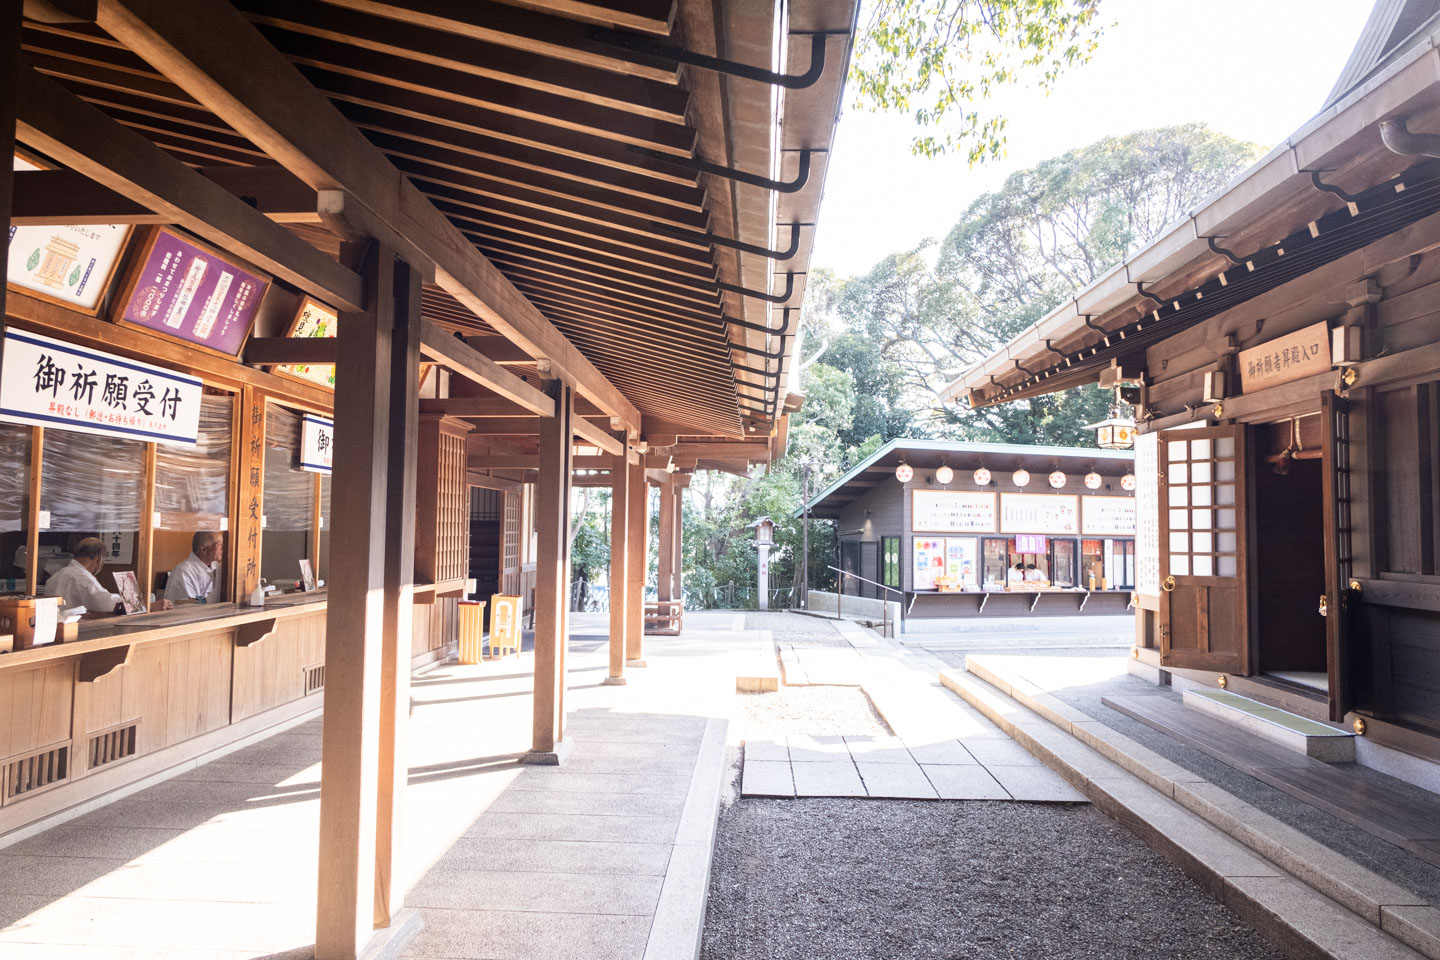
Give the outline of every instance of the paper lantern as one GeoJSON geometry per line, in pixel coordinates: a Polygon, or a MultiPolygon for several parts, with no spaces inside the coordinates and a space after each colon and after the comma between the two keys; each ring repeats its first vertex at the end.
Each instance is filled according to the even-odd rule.
{"type": "Polygon", "coordinates": [[[1121,479],[1121,485],[1123,490],[1130,491],[1135,491],[1137,484],[1136,476],[1132,474],[1126,474],[1121,479]]]}
{"type": "Polygon", "coordinates": [[[895,474],[896,478],[902,483],[908,483],[913,477],[913,468],[907,464],[902,462],[896,467],[895,474]]]}
{"type": "Polygon", "coordinates": [[[991,480],[991,474],[989,470],[983,466],[978,468],[974,471],[973,478],[976,485],[981,486],[985,486],[989,484],[991,480]]]}
{"type": "Polygon", "coordinates": [[[1048,482],[1052,488],[1059,489],[1065,486],[1067,479],[1066,475],[1061,470],[1056,470],[1051,473],[1048,478],[1048,482]]]}
{"type": "Polygon", "coordinates": [[[1102,477],[1096,472],[1092,470],[1084,478],[1084,484],[1089,489],[1098,489],[1102,483],[1102,477]]]}
{"type": "Polygon", "coordinates": [[[1012,480],[1016,486],[1021,487],[1027,486],[1030,481],[1030,474],[1022,468],[1015,471],[1012,475],[1012,480]]]}
{"type": "Polygon", "coordinates": [[[954,470],[947,465],[942,463],[942,466],[936,470],[935,477],[936,481],[943,485],[948,484],[953,480],[954,470]]]}

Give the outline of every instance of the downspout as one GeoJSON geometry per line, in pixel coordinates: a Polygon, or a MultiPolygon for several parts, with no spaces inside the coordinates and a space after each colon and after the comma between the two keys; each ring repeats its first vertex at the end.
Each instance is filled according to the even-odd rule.
{"type": "Polygon", "coordinates": [[[1440,135],[1411,133],[1407,130],[1405,117],[1381,121],[1378,125],[1380,136],[1386,147],[1396,154],[1408,156],[1421,156],[1440,158],[1440,135]]]}

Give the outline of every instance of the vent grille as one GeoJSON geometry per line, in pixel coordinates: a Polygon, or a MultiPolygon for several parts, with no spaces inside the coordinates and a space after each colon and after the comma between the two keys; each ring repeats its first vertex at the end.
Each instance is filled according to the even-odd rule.
{"type": "Polygon", "coordinates": [[[115,728],[92,736],[89,741],[88,766],[92,769],[133,756],[137,750],[137,734],[138,722],[133,722],[127,725],[115,728]]]}
{"type": "Polygon", "coordinates": [[[69,743],[52,747],[6,762],[3,768],[4,778],[0,801],[8,802],[68,779],[69,743]]]}
{"type": "Polygon", "coordinates": [[[304,682],[304,694],[307,695],[323,689],[325,682],[325,663],[311,665],[303,668],[304,682]]]}

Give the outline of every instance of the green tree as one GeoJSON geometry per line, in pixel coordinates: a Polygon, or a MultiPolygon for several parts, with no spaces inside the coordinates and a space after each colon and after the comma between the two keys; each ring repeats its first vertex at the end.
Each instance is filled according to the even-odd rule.
{"type": "Polygon", "coordinates": [[[1002,156],[1006,121],[986,105],[996,90],[1031,80],[1048,92],[1064,71],[1089,60],[1103,31],[1097,17],[1100,0],[875,0],[868,4],[869,18],[857,42],[851,73],[852,88],[861,107],[910,114],[921,129],[912,143],[913,153],[931,156],[963,148],[972,164],[1002,156]]]}

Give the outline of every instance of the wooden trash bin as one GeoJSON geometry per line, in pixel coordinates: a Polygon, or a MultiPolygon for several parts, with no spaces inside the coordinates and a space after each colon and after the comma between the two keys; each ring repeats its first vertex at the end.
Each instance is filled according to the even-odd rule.
{"type": "Polygon", "coordinates": [[[473,600],[460,600],[458,604],[459,610],[459,640],[458,663],[463,664],[477,664],[483,662],[484,629],[483,631],[485,602],[473,600]]]}

